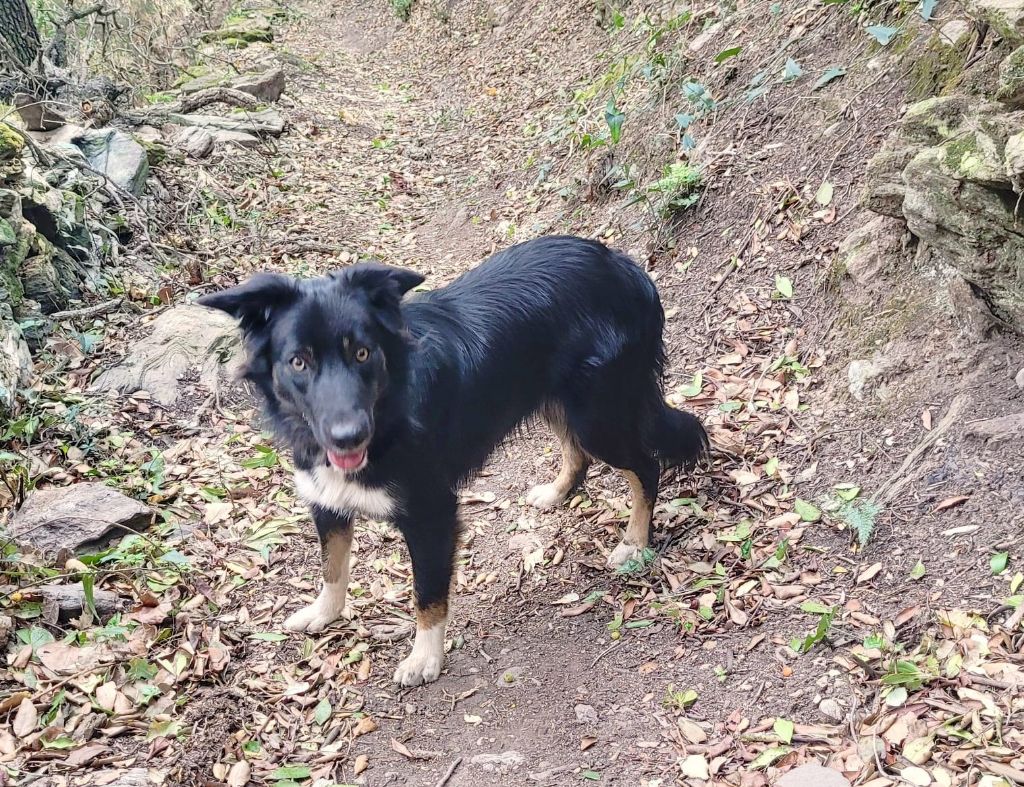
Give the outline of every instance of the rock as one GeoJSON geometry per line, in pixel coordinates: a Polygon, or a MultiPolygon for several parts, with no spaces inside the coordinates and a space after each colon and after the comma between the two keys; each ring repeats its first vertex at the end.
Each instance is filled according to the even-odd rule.
{"type": "Polygon", "coordinates": [[[259,74],[245,74],[230,81],[228,86],[237,90],[250,94],[262,102],[268,103],[278,101],[285,89],[285,72],[280,67],[276,67],[259,74]]]}
{"type": "Polygon", "coordinates": [[[690,42],[689,47],[690,51],[697,52],[707,45],[722,28],[723,22],[716,22],[704,30],[699,34],[690,42]]]}
{"type": "Polygon", "coordinates": [[[46,554],[55,553],[65,548],[75,553],[100,548],[108,538],[126,535],[126,529],[135,530],[147,527],[152,523],[155,512],[147,506],[101,483],[77,483],[69,487],[38,489],[29,494],[21,508],[15,513],[8,528],[8,535],[18,546],[46,554]]]}
{"type": "Polygon", "coordinates": [[[251,148],[259,146],[261,142],[260,138],[252,134],[240,131],[233,131],[225,129],[213,129],[212,133],[216,143],[234,145],[245,148],[251,148]]]}
{"type": "Polygon", "coordinates": [[[577,704],[574,709],[577,720],[580,724],[589,725],[593,726],[598,724],[599,720],[598,714],[596,710],[593,706],[584,704],[577,704]]]}
{"type": "Polygon", "coordinates": [[[13,227],[6,219],[0,217],[0,248],[7,246],[13,246],[17,243],[18,239],[13,227]]]}
{"type": "Polygon", "coordinates": [[[833,769],[824,767],[818,764],[806,764],[797,767],[787,772],[775,783],[776,787],[849,787],[850,783],[841,773],[833,769]]]}
{"type": "Polygon", "coordinates": [[[182,127],[170,137],[171,144],[181,148],[190,156],[194,158],[204,158],[211,154],[214,148],[214,136],[206,129],[196,126],[182,127]]]}
{"type": "MultiPolygon", "coordinates": [[[[10,410],[13,404],[17,390],[26,387],[31,381],[33,365],[29,349],[18,324],[14,319],[8,304],[0,303],[0,414],[10,410]],[[4,316],[5,310],[8,316],[4,316]]],[[[4,293],[0,292],[0,298],[4,293]]]]}
{"type": "Polygon", "coordinates": [[[209,31],[203,34],[202,39],[207,42],[218,41],[230,44],[241,45],[256,42],[273,42],[273,33],[269,19],[261,13],[252,13],[252,14],[229,17],[225,26],[215,31],[209,31]]]}
{"type": "Polygon", "coordinates": [[[185,126],[199,126],[211,129],[219,129],[250,134],[278,136],[283,133],[285,126],[283,117],[277,111],[268,109],[263,111],[238,113],[229,117],[199,114],[187,114],[169,113],[167,117],[170,122],[185,126]]]}
{"type": "Polygon", "coordinates": [[[506,774],[518,769],[525,764],[526,759],[521,752],[513,750],[500,753],[483,753],[475,755],[469,760],[471,764],[479,767],[485,771],[492,773],[506,774]]]}
{"type": "Polygon", "coordinates": [[[42,101],[27,94],[19,93],[14,96],[14,101],[18,114],[24,123],[27,130],[32,131],[51,131],[64,125],[68,121],[48,102],[42,101]]]}
{"type": "Polygon", "coordinates": [[[842,706],[834,698],[824,698],[819,705],[819,711],[828,718],[835,721],[840,721],[845,718],[846,713],[842,706]]]}
{"type": "Polygon", "coordinates": [[[1003,38],[1012,43],[1024,43],[1024,0],[965,0],[963,7],[967,14],[979,21],[987,23],[1003,38]]]}
{"type": "Polygon", "coordinates": [[[1019,370],[1014,379],[1017,386],[1022,390],[1024,390],[1024,368],[1019,370]]]}
{"type": "Polygon", "coordinates": [[[200,369],[200,381],[208,390],[214,390],[219,383],[220,375],[237,367],[238,334],[235,321],[228,316],[193,305],[182,305],[166,310],[153,322],[150,334],[137,343],[119,364],[101,374],[94,384],[95,390],[129,393],[141,389],[147,391],[164,406],[174,404],[179,395],[178,382],[190,369],[200,369]]]}
{"type": "Polygon", "coordinates": [[[866,208],[881,215],[902,218],[902,209],[905,192],[902,174],[906,166],[919,150],[916,146],[900,143],[887,142],[868,162],[864,176],[864,188],[859,202],[866,208]]]}
{"type": "Polygon", "coordinates": [[[1024,107],[1024,45],[1016,49],[1000,62],[999,77],[995,98],[1013,108],[1018,109],[1024,107]]]}
{"type": "Polygon", "coordinates": [[[40,303],[43,313],[47,314],[66,308],[70,299],[80,297],[79,283],[81,276],[81,271],[77,263],[66,253],[49,242],[42,234],[37,233],[30,236],[28,254],[20,266],[19,277],[23,286],[25,296],[40,303]]]}
{"type": "Polygon", "coordinates": [[[845,271],[856,283],[863,285],[875,283],[888,264],[898,259],[902,252],[905,225],[902,221],[881,214],[862,227],[854,231],[841,242],[839,248],[839,260],[845,271]]]}
{"type": "Polygon", "coordinates": [[[92,168],[106,175],[113,183],[137,196],[142,195],[149,170],[149,162],[146,149],[127,134],[119,130],[118,129],[88,130],[73,139],[72,143],[82,151],[92,168]]]}
{"type": "Polygon", "coordinates": [[[973,26],[969,21],[961,19],[952,19],[942,25],[939,31],[940,41],[949,46],[955,46],[967,35],[973,30],[973,26]]]}
{"type": "Polygon", "coordinates": [[[19,158],[24,147],[24,142],[20,135],[13,129],[5,124],[0,124],[0,162],[11,160],[19,158]]]}
{"type": "Polygon", "coordinates": [[[970,423],[965,431],[967,435],[979,437],[987,441],[994,443],[1009,441],[1018,442],[1024,439],[1024,412],[987,419],[970,423]]]}
{"type": "Polygon", "coordinates": [[[284,71],[277,66],[260,73],[250,73],[234,76],[224,73],[205,74],[184,84],[179,88],[182,94],[187,95],[214,87],[226,87],[250,94],[259,100],[268,103],[277,101],[284,92],[286,81],[284,71]]]}
{"type": "Polygon", "coordinates": [[[881,375],[883,371],[880,365],[870,360],[854,360],[849,365],[847,374],[848,378],[848,391],[858,401],[864,401],[864,393],[868,383],[881,375]]]}
{"type": "MultiPolygon", "coordinates": [[[[25,594],[33,597],[39,596],[43,604],[43,618],[52,623],[65,623],[81,615],[86,606],[85,592],[82,583],[64,584],[44,585],[32,588],[25,594]]],[[[98,589],[93,589],[93,600],[97,614],[103,619],[117,611],[120,605],[120,598],[116,593],[98,589]]]]}

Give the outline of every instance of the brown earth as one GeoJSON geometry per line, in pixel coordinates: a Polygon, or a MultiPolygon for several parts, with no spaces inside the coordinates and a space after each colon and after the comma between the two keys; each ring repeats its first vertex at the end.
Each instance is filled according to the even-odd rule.
{"type": "MultiPolygon", "coordinates": [[[[576,128],[601,128],[606,94],[587,104],[572,93],[600,82],[622,54],[644,51],[643,12],[663,23],[682,10],[647,2],[629,6],[618,33],[605,5],[441,2],[416,7],[405,25],[384,2],[300,3],[275,35],[275,51],[288,60],[291,133],[279,141],[252,225],[217,241],[208,262],[216,285],[228,284],[258,267],[318,273],[360,255],[414,268],[439,287],[495,249],[551,231],[596,235],[631,252],[657,281],[668,316],[669,399],[702,415],[718,449],[709,467],[665,479],[653,537],[658,561],[630,576],[611,575],[602,565],[626,511],[626,485],[613,471],[598,466],[570,508],[540,515],[521,502],[526,489],[556,472],[552,436],[536,430],[502,448],[465,494],[466,543],[462,549],[446,670],[436,684],[399,692],[389,678],[408,647],[409,569],[404,546],[385,525],[370,522],[357,531],[352,620],[319,637],[252,638],[279,630],[286,613],[317,588],[319,551],[282,467],[242,468],[258,443],[245,397],[216,402],[197,431],[185,426],[208,392],[198,391],[157,430],[144,426],[134,433],[164,447],[182,494],[168,510],[173,518],[205,520],[182,548],[203,576],[182,574],[171,647],[201,655],[226,646],[231,660],[221,670],[195,669],[177,688],[186,738],[145,743],[133,732],[117,746],[125,757],[145,752],[171,783],[224,783],[229,765],[246,754],[255,783],[284,783],[292,765],[305,777],[371,785],[669,784],[692,783],[684,758],[706,758],[721,784],[764,784],[790,766],[810,759],[883,780],[906,764],[897,753],[857,754],[863,731],[887,710],[876,671],[859,669],[847,653],[869,635],[885,635],[895,652],[911,653],[944,608],[996,613],[1019,564],[1024,510],[1024,445],[1019,438],[989,446],[969,434],[972,422],[1024,409],[1013,375],[1024,365],[1024,343],[1007,331],[967,340],[939,315],[914,312],[895,324],[893,297],[920,285],[906,264],[864,290],[833,267],[838,243],[871,216],[856,203],[865,163],[897,119],[908,86],[900,58],[878,50],[845,7],[781,3],[777,13],[751,6],[695,49],[689,43],[718,18],[713,5],[645,51],[669,74],[662,84],[634,72],[619,97],[626,117],[621,147],[587,152],[571,134],[559,136],[570,106],[580,107],[576,128]],[[668,224],[609,184],[630,163],[634,182],[650,183],[679,152],[674,115],[686,107],[677,87],[686,75],[700,80],[722,105],[692,128],[707,188],[696,205],[668,224]],[[895,336],[908,348],[884,393],[859,402],[847,392],[846,364],[895,336]],[[881,502],[870,539],[861,547],[835,504],[839,483],[881,502]],[[798,724],[793,750],[759,764],[776,717],[798,724]],[[810,633],[828,607],[838,610],[827,638],[802,656],[789,642],[810,633]],[[213,513],[196,488],[222,485],[236,502],[213,513]],[[263,553],[245,545],[265,521],[281,534],[263,553]],[[772,89],[748,103],[744,87],[764,68],[772,89]],[[503,774],[471,758],[518,752],[503,774]],[[287,252],[314,241],[337,246],[345,256],[287,252]],[[812,82],[836,62],[849,73],[818,91],[812,82]],[[791,84],[780,80],[787,56],[804,72],[791,84]],[[1011,570],[994,576],[989,559],[1006,550],[1011,570]],[[713,55],[735,44],[741,56],[716,66],[713,55]],[[798,498],[825,512],[792,514],[798,498]],[[332,713],[317,722],[324,699],[332,713]]],[[[1020,663],[1020,634],[1008,638],[1009,663],[1020,663]]]]}

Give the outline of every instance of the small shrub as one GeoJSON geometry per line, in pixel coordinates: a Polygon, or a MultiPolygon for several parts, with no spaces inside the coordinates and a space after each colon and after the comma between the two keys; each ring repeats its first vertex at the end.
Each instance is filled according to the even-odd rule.
{"type": "Polygon", "coordinates": [[[646,187],[647,197],[653,197],[654,206],[661,217],[665,219],[670,218],[678,212],[695,204],[699,197],[699,189],[702,182],[702,175],[699,169],[685,162],[677,162],[666,166],[662,178],[646,187]]]}
{"type": "Polygon", "coordinates": [[[390,3],[395,13],[403,22],[407,22],[409,20],[413,4],[413,0],[390,0],[390,3]]]}

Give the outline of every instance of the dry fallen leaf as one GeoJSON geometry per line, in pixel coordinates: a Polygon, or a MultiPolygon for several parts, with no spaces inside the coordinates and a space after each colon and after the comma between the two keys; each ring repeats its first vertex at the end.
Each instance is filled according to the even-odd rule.
{"type": "Polygon", "coordinates": [[[116,685],[113,681],[108,681],[96,689],[95,696],[96,702],[103,710],[110,711],[114,710],[118,694],[116,685]]]}
{"type": "Polygon", "coordinates": [[[932,513],[940,512],[961,505],[969,499],[970,495],[960,495],[947,498],[939,502],[933,509],[932,513]]]}
{"type": "Polygon", "coordinates": [[[883,567],[881,561],[870,566],[861,573],[857,578],[857,583],[861,584],[869,581],[880,573],[883,567]]]}
{"type": "Polygon", "coordinates": [[[247,760],[240,760],[232,765],[227,776],[227,784],[231,787],[244,787],[248,784],[251,774],[251,768],[247,760]]]}
{"type": "Polygon", "coordinates": [[[353,773],[357,776],[367,770],[369,761],[368,755],[360,754],[355,759],[353,766],[353,773]]]}
{"type": "Polygon", "coordinates": [[[378,729],[377,723],[370,717],[366,716],[358,720],[358,721],[353,729],[353,737],[358,737],[362,735],[372,733],[378,729]]]}
{"type": "Polygon", "coordinates": [[[21,702],[12,724],[12,730],[17,737],[23,739],[29,735],[35,730],[38,720],[38,715],[35,707],[29,698],[25,697],[21,702]]]}
{"type": "Polygon", "coordinates": [[[596,743],[598,739],[596,737],[586,736],[581,739],[580,748],[581,751],[585,751],[590,748],[596,743]]]}

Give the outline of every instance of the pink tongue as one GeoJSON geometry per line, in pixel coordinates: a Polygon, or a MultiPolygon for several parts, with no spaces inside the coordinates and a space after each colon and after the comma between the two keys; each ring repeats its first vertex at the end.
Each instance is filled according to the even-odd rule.
{"type": "Polygon", "coordinates": [[[365,457],[365,449],[357,452],[340,453],[328,451],[327,455],[330,463],[336,467],[343,470],[351,470],[356,468],[361,465],[365,457]]]}

